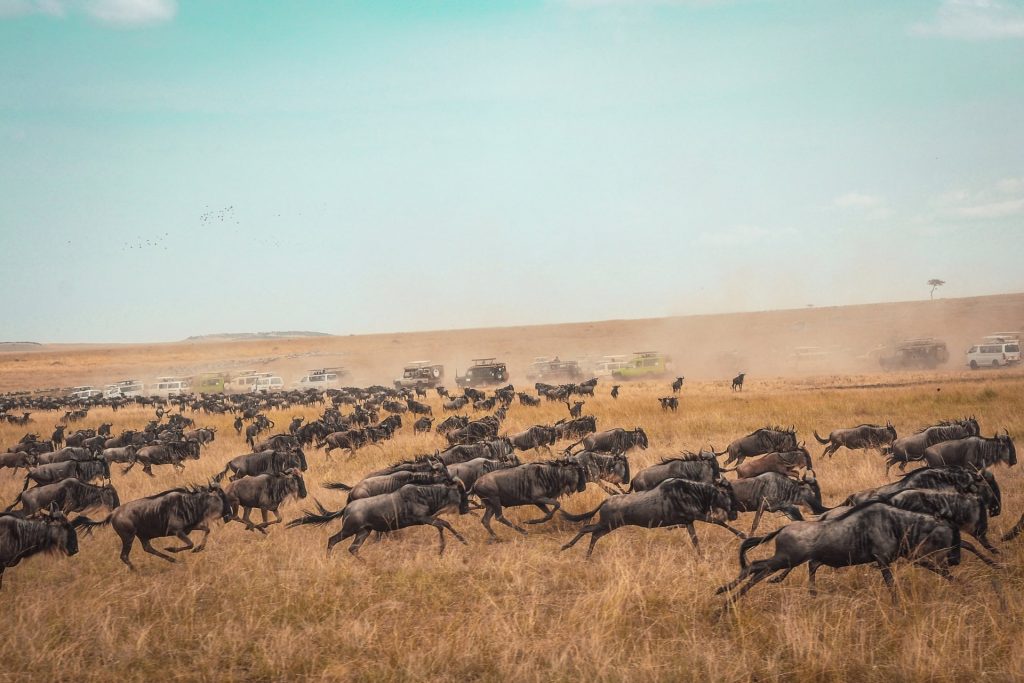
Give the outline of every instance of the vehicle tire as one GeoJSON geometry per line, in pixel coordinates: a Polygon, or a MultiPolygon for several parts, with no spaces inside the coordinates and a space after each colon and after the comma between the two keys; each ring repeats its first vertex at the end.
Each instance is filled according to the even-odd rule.
{"type": "Polygon", "coordinates": [[[977,361],[971,359],[970,364],[970,368],[973,370],[977,370],[979,367],[977,361]]]}

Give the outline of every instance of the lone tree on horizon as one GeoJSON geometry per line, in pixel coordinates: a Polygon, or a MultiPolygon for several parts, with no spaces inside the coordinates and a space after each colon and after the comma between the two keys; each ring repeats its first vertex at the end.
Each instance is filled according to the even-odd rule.
{"type": "Polygon", "coordinates": [[[934,299],[934,293],[937,288],[947,283],[943,280],[939,279],[931,279],[926,283],[931,286],[930,295],[930,299],[934,299]]]}

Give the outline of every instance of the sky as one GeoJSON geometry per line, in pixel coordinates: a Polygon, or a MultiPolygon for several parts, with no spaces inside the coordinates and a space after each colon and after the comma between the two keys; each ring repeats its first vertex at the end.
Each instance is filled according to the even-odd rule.
{"type": "Polygon", "coordinates": [[[937,297],[1024,292],[1024,1],[998,0],[549,0],[513,2],[334,2],[247,0],[0,0],[0,340],[157,342],[226,331],[303,330],[351,334],[665,316],[928,298],[930,278],[946,280],[937,297]]]}

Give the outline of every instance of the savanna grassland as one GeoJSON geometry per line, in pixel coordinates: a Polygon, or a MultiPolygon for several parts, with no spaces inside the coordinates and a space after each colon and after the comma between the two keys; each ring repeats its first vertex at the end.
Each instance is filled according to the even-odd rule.
{"type": "MultiPolygon", "coordinates": [[[[966,552],[951,585],[933,574],[901,564],[895,570],[900,603],[894,606],[877,570],[869,566],[819,572],[819,597],[808,597],[805,571],[797,571],[782,585],[761,584],[731,609],[712,591],[736,575],[738,540],[720,527],[697,525],[702,548],[695,552],[683,530],[621,529],[600,540],[592,561],[584,561],[585,544],[559,553],[576,528],[559,517],[523,538],[496,524],[502,543],[489,546],[478,516],[447,517],[470,541],[467,547],[452,541],[438,558],[436,531],[420,526],[363,546],[360,563],[346,553],[347,541],[325,556],[325,539],[337,529],[271,527],[267,537],[217,522],[204,553],[179,555],[175,565],[133,549],[134,573],[118,561],[119,541],[109,528],[82,539],[78,556],[35,556],[6,573],[0,599],[0,680],[493,680],[702,680],[893,681],[1020,680],[1024,675],[1024,540],[1000,543],[1002,570],[991,570],[966,552]]],[[[862,381],[750,381],[743,394],[732,394],[723,382],[684,386],[679,413],[662,413],[655,398],[668,394],[667,383],[626,385],[616,402],[603,382],[585,407],[602,428],[644,426],[652,447],[630,453],[633,473],[669,455],[711,444],[720,450],[731,440],[767,423],[794,425],[815,456],[821,451],[810,432],[891,419],[901,435],[938,419],[975,413],[986,436],[1005,426],[1014,437],[1024,433],[1024,374],[983,372],[961,378],[914,376],[927,383],[842,389],[843,384],[893,384],[878,377],[862,381]]],[[[332,510],[343,506],[345,493],[320,488],[325,479],[353,483],[369,470],[444,446],[436,434],[416,436],[409,421],[393,441],[327,460],[320,449],[307,449],[309,499],[283,507],[286,521],[317,499],[332,510]]],[[[218,427],[218,439],[181,473],[159,466],[153,479],[136,468],[125,476],[116,465],[113,480],[123,502],[187,483],[207,481],[230,458],[248,450],[231,427],[231,417],[193,414],[198,425],[218,427]]],[[[836,505],[851,491],[885,483],[884,467],[877,453],[840,451],[833,459],[814,463],[826,505],[836,505]]],[[[995,540],[1024,512],[1024,479],[1019,468],[996,470],[1004,493],[1003,515],[993,520],[995,540]]],[[[78,426],[143,427],[153,411],[135,408],[116,412],[96,408],[78,426]]],[[[509,410],[508,432],[565,417],[562,403],[527,409],[516,404],[509,410]]],[[[9,446],[28,429],[48,437],[58,415],[42,413],[27,428],[0,425],[0,445],[9,446]]],[[[594,486],[562,501],[573,512],[593,508],[605,494],[594,486]]],[[[14,499],[23,479],[0,470],[0,500],[14,499]]],[[[268,413],[282,429],[291,415],[315,416],[320,409],[296,408],[268,413]]],[[[509,512],[515,521],[536,516],[532,507],[509,512]]],[[[786,520],[769,515],[761,529],[773,529],[786,520]]],[[[752,514],[743,514],[738,526],[748,530],[752,514]]],[[[433,394],[429,400],[440,417],[440,404],[433,394]]]]}

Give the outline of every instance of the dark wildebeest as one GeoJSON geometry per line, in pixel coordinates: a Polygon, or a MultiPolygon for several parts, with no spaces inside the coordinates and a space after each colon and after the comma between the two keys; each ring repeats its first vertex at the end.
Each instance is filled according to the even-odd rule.
{"type": "MultiPolygon", "coordinates": [[[[961,531],[975,537],[987,551],[998,554],[998,550],[994,548],[987,538],[989,511],[992,501],[980,495],[964,494],[953,491],[922,489],[908,489],[877,499],[884,503],[902,509],[935,516],[944,520],[961,531]]],[[[844,506],[835,508],[820,516],[818,521],[833,519],[854,508],[844,506]]],[[[987,564],[993,564],[987,558],[983,558],[987,564]]]]}
{"type": "Polygon", "coordinates": [[[522,432],[507,435],[516,449],[524,451],[543,448],[550,453],[550,446],[556,442],[556,433],[554,428],[541,425],[535,425],[522,432]]]}
{"type": "Polygon", "coordinates": [[[581,417],[583,408],[586,402],[578,401],[571,404],[567,401],[565,403],[570,414],[570,418],[575,419],[581,417]]]}
{"type": "Polygon", "coordinates": [[[257,530],[266,534],[266,527],[283,522],[278,509],[282,503],[292,497],[302,499],[308,495],[302,474],[298,469],[291,469],[280,473],[266,473],[253,476],[247,476],[231,481],[224,486],[224,491],[231,505],[232,520],[245,524],[247,530],[257,530]],[[261,524],[253,524],[249,518],[253,509],[260,509],[262,520],[261,524]],[[276,521],[268,521],[268,512],[273,512],[276,521]],[[239,519],[238,512],[239,507],[243,508],[243,516],[239,519]]]}
{"type": "Polygon", "coordinates": [[[477,480],[485,474],[498,470],[509,468],[520,464],[517,460],[497,459],[491,459],[482,457],[450,465],[447,468],[451,476],[457,478],[463,482],[468,492],[472,493],[477,480]]]}
{"type": "Polygon", "coordinates": [[[797,450],[781,453],[771,453],[754,458],[734,468],[722,468],[726,472],[735,471],[740,479],[752,478],[768,472],[774,472],[796,478],[798,469],[803,468],[807,470],[814,470],[810,454],[805,447],[801,444],[797,450]]]}
{"type": "Polygon", "coordinates": [[[97,429],[97,435],[102,436],[110,437],[111,433],[112,423],[102,423],[97,429]]]}
{"type": "Polygon", "coordinates": [[[755,513],[750,533],[755,533],[763,512],[781,512],[793,521],[803,521],[798,506],[809,508],[814,514],[822,514],[829,510],[822,504],[820,488],[814,477],[805,473],[802,480],[796,480],[776,472],[770,472],[748,479],[741,479],[731,482],[739,504],[738,511],[755,513]]]}
{"type": "Polygon", "coordinates": [[[417,415],[427,415],[432,416],[432,409],[430,405],[410,399],[408,399],[406,404],[410,412],[417,415]]]}
{"type": "Polygon", "coordinates": [[[730,591],[746,579],[751,578],[732,599],[738,599],[758,583],[779,571],[791,569],[807,562],[809,567],[809,591],[816,595],[815,574],[820,566],[841,567],[873,563],[877,565],[895,600],[890,564],[902,558],[949,579],[949,567],[959,564],[961,547],[980,556],[972,544],[961,539],[959,531],[946,522],[933,516],[895,508],[878,501],[869,501],[832,520],[809,522],[795,522],[765,536],[750,538],[741,543],[739,554],[741,571],[735,580],[718,588],[716,594],[730,591]],[[775,539],[775,556],[747,564],[746,551],[775,539]]]}
{"type": "Polygon", "coordinates": [[[184,468],[183,460],[190,458],[194,459],[198,458],[199,446],[198,442],[170,442],[162,444],[154,444],[137,449],[135,456],[123,472],[126,473],[132,469],[136,463],[141,463],[143,467],[143,472],[150,476],[154,476],[152,470],[153,465],[172,465],[177,472],[184,468]]]}
{"type": "Polygon", "coordinates": [[[980,428],[974,417],[957,421],[945,421],[933,426],[925,428],[914,434],[894,440],[888,448],[883,450],[883,454],[887,455],[886,466],[886,474],[894,464],[899,464],[902,472],[909,462],[923,459],[925,450],[929,447],[945,441],[962,439],[980,435],[980,428]]]}
{"type": "Polygon", "coordinates": [[[323,447],[325,450],[325,455],[329,458],[332,450],[337,449],[347,450],[351,453],[370,442],[365,430],[354,429],[346,431],[329,433],[322,441],[317,443],[317,447],[323,447]]]}
{"type": "Polygon", "coordinates": [[[678,398],[673,396],[674,397],[664,397],[658,398],[660,403],[662,411],[669,411],[676,412],[678,408],[678,398]]]}
{"type": "Polygon", "coordinates": [[[382,533],[417,525],[431,525],[438,529],[440,538],[439,553],[443,553],[445,546],[444,530],[449,530],[461,543],[466,544],[462,536],[445,520],[438,516],[454,508],[461,514],[468,512],[468,495],[462,482],[454,480],[449,483],[420,486],[413,484],[406,485],[392,493],[353,501],[340,510],[333,512],[326,510],[317,502],[317,513],[309,513],[288,523],[288,527],[311,524],[320,526],[341,517],[342,529],[328,539],[327,548],[328,554],[335,544],[349,537],[356,536],[348,551],[357,558],[359,549],[372,531],[382,533]]]}
{"type": "Polygon", "coordinates": [[[52,452],[37,455],[37,463],[41,465],[75,460],[76,461],[82,461],[94,459],[94,456],[89,449],[82,447],[74,447],[68,446],[52,452]]]}
{"type": "Polygon", "coordinates": [[[740,373],[732,379],[731,387],[732,391],[742,391],[743,386],[745,378],[745,373],[740,373]]]}
{"type": "Polygon", "coordinates": [[[564,461],[551,461],[526,464],[485,474],[476,483],[474,490],[486,509],[481,521],[490,536],[489,543],[498,539],[490,525],[491,517],[526,536],[526,531],[505,518],[502,511],[503,507],[535,505],[544,513],[544,517],[525,522],[531,524],[542,523],[550,520],[560,506],[557,498],[571,493],[584,491],[587,483],[586,470],[578,464],[564,461]]]}
{"type": "Polygon", "coordinates": [[[715,454],[719,456],[728,454],[726,465],[733,463],[741,464],[745,458],[766,454],[772,452],[786,452],[796,450],[798,446],[795,429],[786,429],[768,426],[755,431],[730,443],[725,452],[715,454]]]}
{"type": "Polygon", "coordinates": [[[69,461],[38,466],[29,470],[24,483],[23,490],[27,489],[30,482],[34,482],[39,486],[58,482],[65,479],[74,478],[84,482],[89,482],[97,478],[111,479],[109,467],[103,459],[96,459],[84,461],[69,461]]]}
{"type": "Polygon", "coordinates": [[[342,482],[323,482],[323,488],[327,489],[348,491],[348,502],[395,492],[407,484],[422,485],[427,485],[443,483],[451,481],[451,476],[443,464],[435,458],[428,458],[430,468],[422,471],[400,470],[390,473],[366,477],[355,485],[350,487],[342,482]]]}
{"type": "Polygon", "coordinates": [[[678,394],[680,391],[684,383],[684,377],[679,376],[672,383],[671,387],[673,394],[678,394]]]}
{"type": "Polygon", "coordinates": [[[116,509],[120,504],[118,494],[112,485],[96,486],[71,478],[55,483],[36,487],[23,491],[7,510],[11,511],[19,501],[23,504],[21,512],[28,516],[54,505],[65,514],[84,511],[95,506],[105,506],[111,510],[116,509]]]}
{"type": "Polygon", "coordinates": [[[214,477],[214,481],[219,482],[229,472],[233,473],[229,481],[234,481],[246,476],[253,476],[266,473],[279,474],[296,467],[301,471],[307,471],[307,461],[301,448],[287,451],[281,451],[269,450],[256,453],[240,455],[229,461],[223,470],[214,477]]]}
{"type": "Polygon", "coordinates": [[[890,445],[898,438],[897,433],[891,422],[887,422],[885,426],[870,424],[862,424],[853,428],[832,430],[827,438],[823,438],[814,430],[813,435],[819,443],[827,446],[823,452],[821,457],[830,457],[840,448],[844,447],[851,450],[860,450],[875,449],[881,451],[883,447],[890,445]]]}
{"type": "Polygon", "coordinates": [[[289,425],[289,434],[295,435],[298,430],[303,424],[305,418],[301,416],[293,416],[293,417],[289,425]]]}
{"type": "Polygon", "coordinates": [[[614,385],[611,390],[610,394],[611,398],[616,399],[618,398],[619,394],[620,386],[622,385],[614,385]]]}
{"type": "Polygon", "coordinates": [[[585,470],[588,483],[595,483],[608,493],[615,495],[623,493],[621,486],[630,484],[631,479],[629,461],[625,454],[617,454],[611,455],[582,451],[568,457],[567,460],[581,465],[585,470]],[[620,488],[616,491],[604,482],[608,482],[620,488]]]}
{"type": "Polygon", "coordinates": [[[177,488],[123,504],[104,520],[94,522],[81,517],[87,529],[110,524],[123,542],[120,558],[130,569],[135,569],[128,556],[137,537],[145,551],[170,562],[176,560],[151,546],[152,539],[174,536],[183,542],[184,546],[166,548],[168,552],[179,552],[190,549],[195,553],[204,549],[210,531],[208,523],[218,518],[226,522],[232,518],[231,504],[223,490],[218,485],[186,488],[177,488]],[[203,531],[203,536],[199,545],[195,545],[187,535],[195,530],[203,531]]]}
{"type": "Polygon", "coordinates": [[[731,496],[725,487],[700,483],[682,479],[672,478],[660,482],[654,489],[607,498],[594,510],[578,515],[573,515],[562,512],[562,516],[573,522],[587,521],[600,512],[599,523],[584,525],[572,540],[561,547],[563,551],[573,546],[586,534],[591,534],[590,544],[586,556],[589,560],[598,539],[623,526],[638,526],[647,528],[683,526],[688,530],[694,548],[698,547],[698,540],[693,524],[696,520],[724,526],[742,539],[743,534],[729,526],[725,521],[737,519],[731,496]]]}
{"type": "Polygon", "coordinates": [[[255,444],[253,452],[260,452],[268,450],[286,450],[299,448],[300,444],[297,436],[289,434],[277,434],[255,444]]]}
{"type": "Polygon", "coordinates": [[[65,425],[55,425],[55,429],[51,437],[51,443],[55,449],[63,445],[64,441],[64,434],[66,427],[65,425]]]}
{"type": "Polygon", "coordinates": [[[568,451],[575,446],[582,443],[584,451],[607,453],[624,453],[636,447],[646,450],[650,445],[646,434],[642,428],[636,427],[633,431],[628,431],[618,428],[591,434],[572,444],[565,450],[568,451]]]}
{"type": "Polygon", "coordinates": [[[416,420],[413,424],[413,429],[415,434],[426,433],[430,433],[432,426],[433,418],[427,417],[423,417],[416,420]]]}
{"type": "Polygon", "coordinates": [[[13,468],[15,474],[19,468],[23,468],[27,469],[38,465],[37,455],[27,452],[15,452],[11,453],[0,453],[0,468],[13,468]]]}
{"type": "Polygon", "coordinates": [[[941,442],[926,449],[923,456],[929,467],[958,467],[982,469],[1002,462],[1013,467],[1017,462],[1014,442],[1007,433],[992,438],[972,437],[958,440],[941,442]]]}
{"type": "Polygon", "coordinates": [[[981,472],[960,468],[922,468],[906,474],[899,480],[890,484],[858,492],[850,495],[840,504],[844,506],[855,506],[866,501],[885,497],[903,490],[914,489],[949,490],[964,494],[975,494],[992,501],[988,510],[991,516],[998,516],[1001,511],[1001,493],[994,476],[986,470],[981,472]]]}
{"type": "Polygon", "coordinates": [[[435,432],[444,435],[464,428],[469,424],[469,420],[468,416],[450,416],[437,425],[435,432]]]}
{"type": "Polygon", "coordinates": [[[5,569],[18,565],[21,560],[41,552],[61,552],[68,556],[78,553],[78,543],[76,529],[82,523],[70,523],[65,516],[55,507],[51,507],[38,517],[26,518],[19,513],[8,513],[0,514],[0,589],[5,569]]]}
{"type": "Polygon", "coordinates": [[[447,401],[442,402],[442,408],[444,412],[457,412],[469,404],[469,399],[464,396],[459,396],[447,401]]]}
{"type": "Polygon", "coordinates": [[[108,464],[116,462],[119,463],[130,463],[135,460],[137,452],[137,448],[131,445],[115,448],[106,448],[102,451],[101,455],[108,464]]]}
{"type": "Polygon", "coordinates": [[[236,417],[233,423],[233,426],[237,434],[241,435],[243,428],[244,424],[243,420],[241,416],[236,416],[236,417]]]}
{"type": "Polygon", "coordinates": [[[539,398],[531,396],[528,394],[521,392],[517,394],[521,405],[531,407],[535,407],[540,405],[541,401],[539,398]]]}
{"type": "Polygon", "coordinates": [[[712,447],[712,451],[703,451],[699,453],[685,452],[678,456],[664,459],[659,463],[646,468],[633,476],[629,491],[633,492],[646,491],[652,489],[666,479],[676,478],[711,484],[719,482],[723,479],[720,466],[715,456],[712,447]]]}
{"type": "Polygon", "coordinates": [[[198,442],[200,445],[204,446],[215,441],[216,433],[216,428],[199,428],[186,431],[182,434],[184,439],[198,442]]]}
{"type": "Polygon", "coordinates": [[[556,433],[556,438],[561,439],[572,438],[581,439],[587,435],[596,431],[596,417],[592,416],[583,416],[578,418],[570,420],[559,420],[554,426],[556,433]]]}

